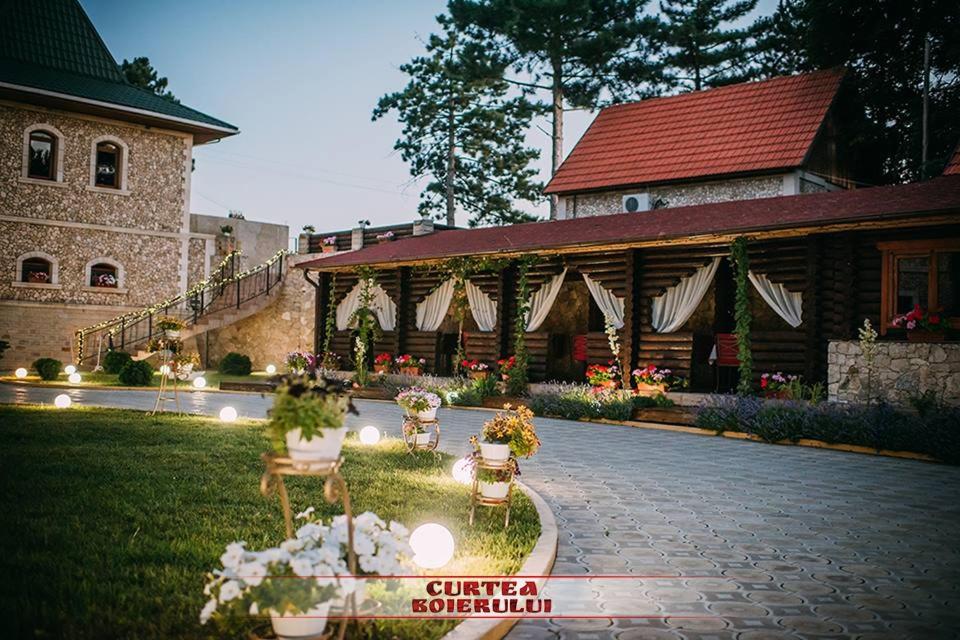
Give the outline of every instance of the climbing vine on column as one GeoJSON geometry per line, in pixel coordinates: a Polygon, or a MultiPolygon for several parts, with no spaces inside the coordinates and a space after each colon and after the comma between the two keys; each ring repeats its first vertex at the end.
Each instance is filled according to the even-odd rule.
{"type": "Polygon", "coordinates": [[[358,384],[365,387],[369,378],[367,355],[370,351],[373,342],[380,338],[380,328],[379,323],[371,307],[376,283],[376,271],[368,266],[362,266],[357,269],[361,285],[358,308],[353,312],[349,324],[356,327],[357,332],[354,342],[354,353],[355,379],[358,384]]]}
{"type": "Polygon", "coordinates": [[[751,327],[751,314],[749,300],[749,263],[746,238],[741,236],[734,240],[731,246],[731,259],[733,263],[735,275],[735,327],[738,349],[739,371],[738,393],[746,395],[752,392],[752,356],[750,331],[751,327]]]}
{"type": "Polygon", "coordinates": [[[528,278],[529,269],[536,263],[536,256],[528,256],[518,261],[517,270],[516,305],[514,336],[514,352],[515,364],[507,381],[507,390],[510,395],[522,395],[526,393],[528,382],[528,354],[525,339],[530,294],[528,278]]]}
{"type": "Polygon", "coordinates": [[[331,350],[331,346],[333,334],[336,329],[336,306],[335,302],[336,282],[336,273],[332,273],[330,279],[326,315],[324,325],[324,336],[321,353],[315,355],[321,369],[332,370],[336,368],[336,360],[331,350]]]}

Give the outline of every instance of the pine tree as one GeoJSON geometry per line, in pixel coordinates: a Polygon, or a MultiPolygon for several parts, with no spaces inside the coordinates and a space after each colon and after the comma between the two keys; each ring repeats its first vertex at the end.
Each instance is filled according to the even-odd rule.
{"type": "MultiPolygon", "coordinates": [[[[551,174],[555,173],[563,160],[563,115],[566,106],[595,109],[603,96],[618,98],[627,95],[642,95],[649,84],[655,84],[658,78],[655,66],[647,64],[648,50],[653,46],[649,38],[656,33],[657,20],[641,13],[647,0],[450,0],[449,9],[455,22],[477,39],[493,43],[510,62],[512,71],[518,75],[509,81],[534,93],[549,94],[549,100],[540,104],[551,113],[552,128],[551,174]]],[[[557,215],[557,197],[550,199],[552,219],[557,215]]]]}
{"type": "Polygon", "coordinates": [[[167,77],[159,77],[158,72],[152,66],[148,57],[137,57],[130,61],[124,59],[121,65],[121,71],[128,83],[147,90],[163,98],[175,103],[179,103],[178,99],[167,89],[168,81],[167,77]]]}
{"type": "Polygon", "coordinates": [[[504,62],[479,43],[466,40],[446,17],[440,16],[441,34],[431,36],[426,44],[426,53],[399,67],[411,79],[403,90],[383,96],[373,112],[374,121],[395,110],[404,128],[394,147],[409,164],[414,179],[430,178],[421,194],[420,215],[438,217],[453,226],[458,208],[468,212],[470,226],[530,221],[534,218],[513,206],[517,200],[535,203],[541,199],[542,184],[535,181],[537,171],[529,166],[539,155],[539,151],[525,145],[524,136],[538,108],[521,95],[510,96],[510,87],[502,78],[504,62]]]}
{"type": "Polygon", "coordinates": [[[745,18],[756,6],[758,0],[661,0],[660,7],[663,15],[662,38],[669,49],[662,60],[673,85],[699,90],[703,88],[743,81],[753,76],[751,60],[753,28],[728,28],[729,24],[745,18]]]}

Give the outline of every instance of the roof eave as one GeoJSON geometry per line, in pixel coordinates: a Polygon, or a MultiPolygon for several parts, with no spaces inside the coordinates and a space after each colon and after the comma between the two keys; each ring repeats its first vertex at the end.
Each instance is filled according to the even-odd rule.
{"type": "Polygon", "coordinates": [[[154,127],[186,132],[193,135],[195,144],[201,144],[238,134],[240,130],[234,127],[222,127],[202,122],[159,113],[143,109],[62,93],[0,81],[0,97],[18,101],[108,118],[127,121],[154,127]]]}

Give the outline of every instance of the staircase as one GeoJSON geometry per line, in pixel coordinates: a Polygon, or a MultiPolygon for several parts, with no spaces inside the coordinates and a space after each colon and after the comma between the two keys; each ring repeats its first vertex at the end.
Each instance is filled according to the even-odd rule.
{"type": "Polygon", "coordinates": [[[185,323],[186,327],[181,333],[181,339],[189,339],[210,330],[221,328],[250,316],[272,303],[285,275],[284,262],[287,252],[280,251],[264,263],[245,271],[239,271],[239,252],[232,252],[223,260],[209,280],[199,283],[184,293],[141,310],[126,314],[76,331],[75,360],[76,365],[98,365],[102,354],[111,348],[134,353],[137,359],[149,356],[145,349],[151,339],[159,337],[162,332],[155,328],[155,321],[162,317],[175,317],[185,323]]]}

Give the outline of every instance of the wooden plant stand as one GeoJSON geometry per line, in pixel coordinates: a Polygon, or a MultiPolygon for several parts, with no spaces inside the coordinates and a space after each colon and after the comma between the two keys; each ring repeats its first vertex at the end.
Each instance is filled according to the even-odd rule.
{"type": "MultiPolygon", "coordinates": [[[[357,560],[354,548],[354,530],[351,503],[347,485],[340,471],[344,458],[331,461],[299,461],[267,451],[260,456],[265,464],[265,470],[261,478],[260,489],[263,496],[268,497],[275,491],[279,496],[283,510],[286,538],[293,538],[293,521],[289,498],[284,481],[285,476],[308,476],[324,478],[323,497],[329,503],[342,502],[347,524],[348,542],[348,570],[352,576],[357,576],[357,560]]],[[[306,640],[343,640],[350,617],[346,613],[351,610],[354,618],[358,615],[358,607],[353,593],[345,598],[344,610],[331,609],[331,614],[340,616],[338,628],[306,640]]],[[[255,628],[249,635],[251,640],[268,640],[275,638],[270,622],[255,628]]]]}
{"type": "Polygon", "coordinates": [[[494,507],[505,506],[504,528],[509,527],[510,512],[514,487],[515,469],[515,464],[513,460],[508,460],[502,463],[487,463],[482,458],[477,460],[474,470],[470,501],[469,525],[474,525],[476,506],[494,507]],[[510,474],[509,487],[505,498],[489,498],[482,495],[478,478],[480,470],[502,471],[509,470],[510,474]]]}
{"type": "Polygon", "coordinates": [[[175,366],[173,362],[173,352],[170,348],[168,343],[164,343],[164,347],[159,353],[161,357],[161,366],[167,366],[167,372],[161,374],[159,389],[155,405],[149,415],[154,415],[159,411],[163,411],[163,402],[175,402],[177,415],[182,415],[182,411],[180,401],[175,366]]]}
{"type": "Polygon", "coordinates": [[[416,416],[408,416],[404,416],[401,431],[403,439],[409,453],[412,454],[417,450],[432,451],[439,457],[438,449],[440,440],[440,427],[439,420],[435,419],[431,420],[421,420],[416,416]],[[425,443],[418,443],[417,438],[417,428],[423,428],[428,432],[432,428],[429,441],[425,443]]]}

